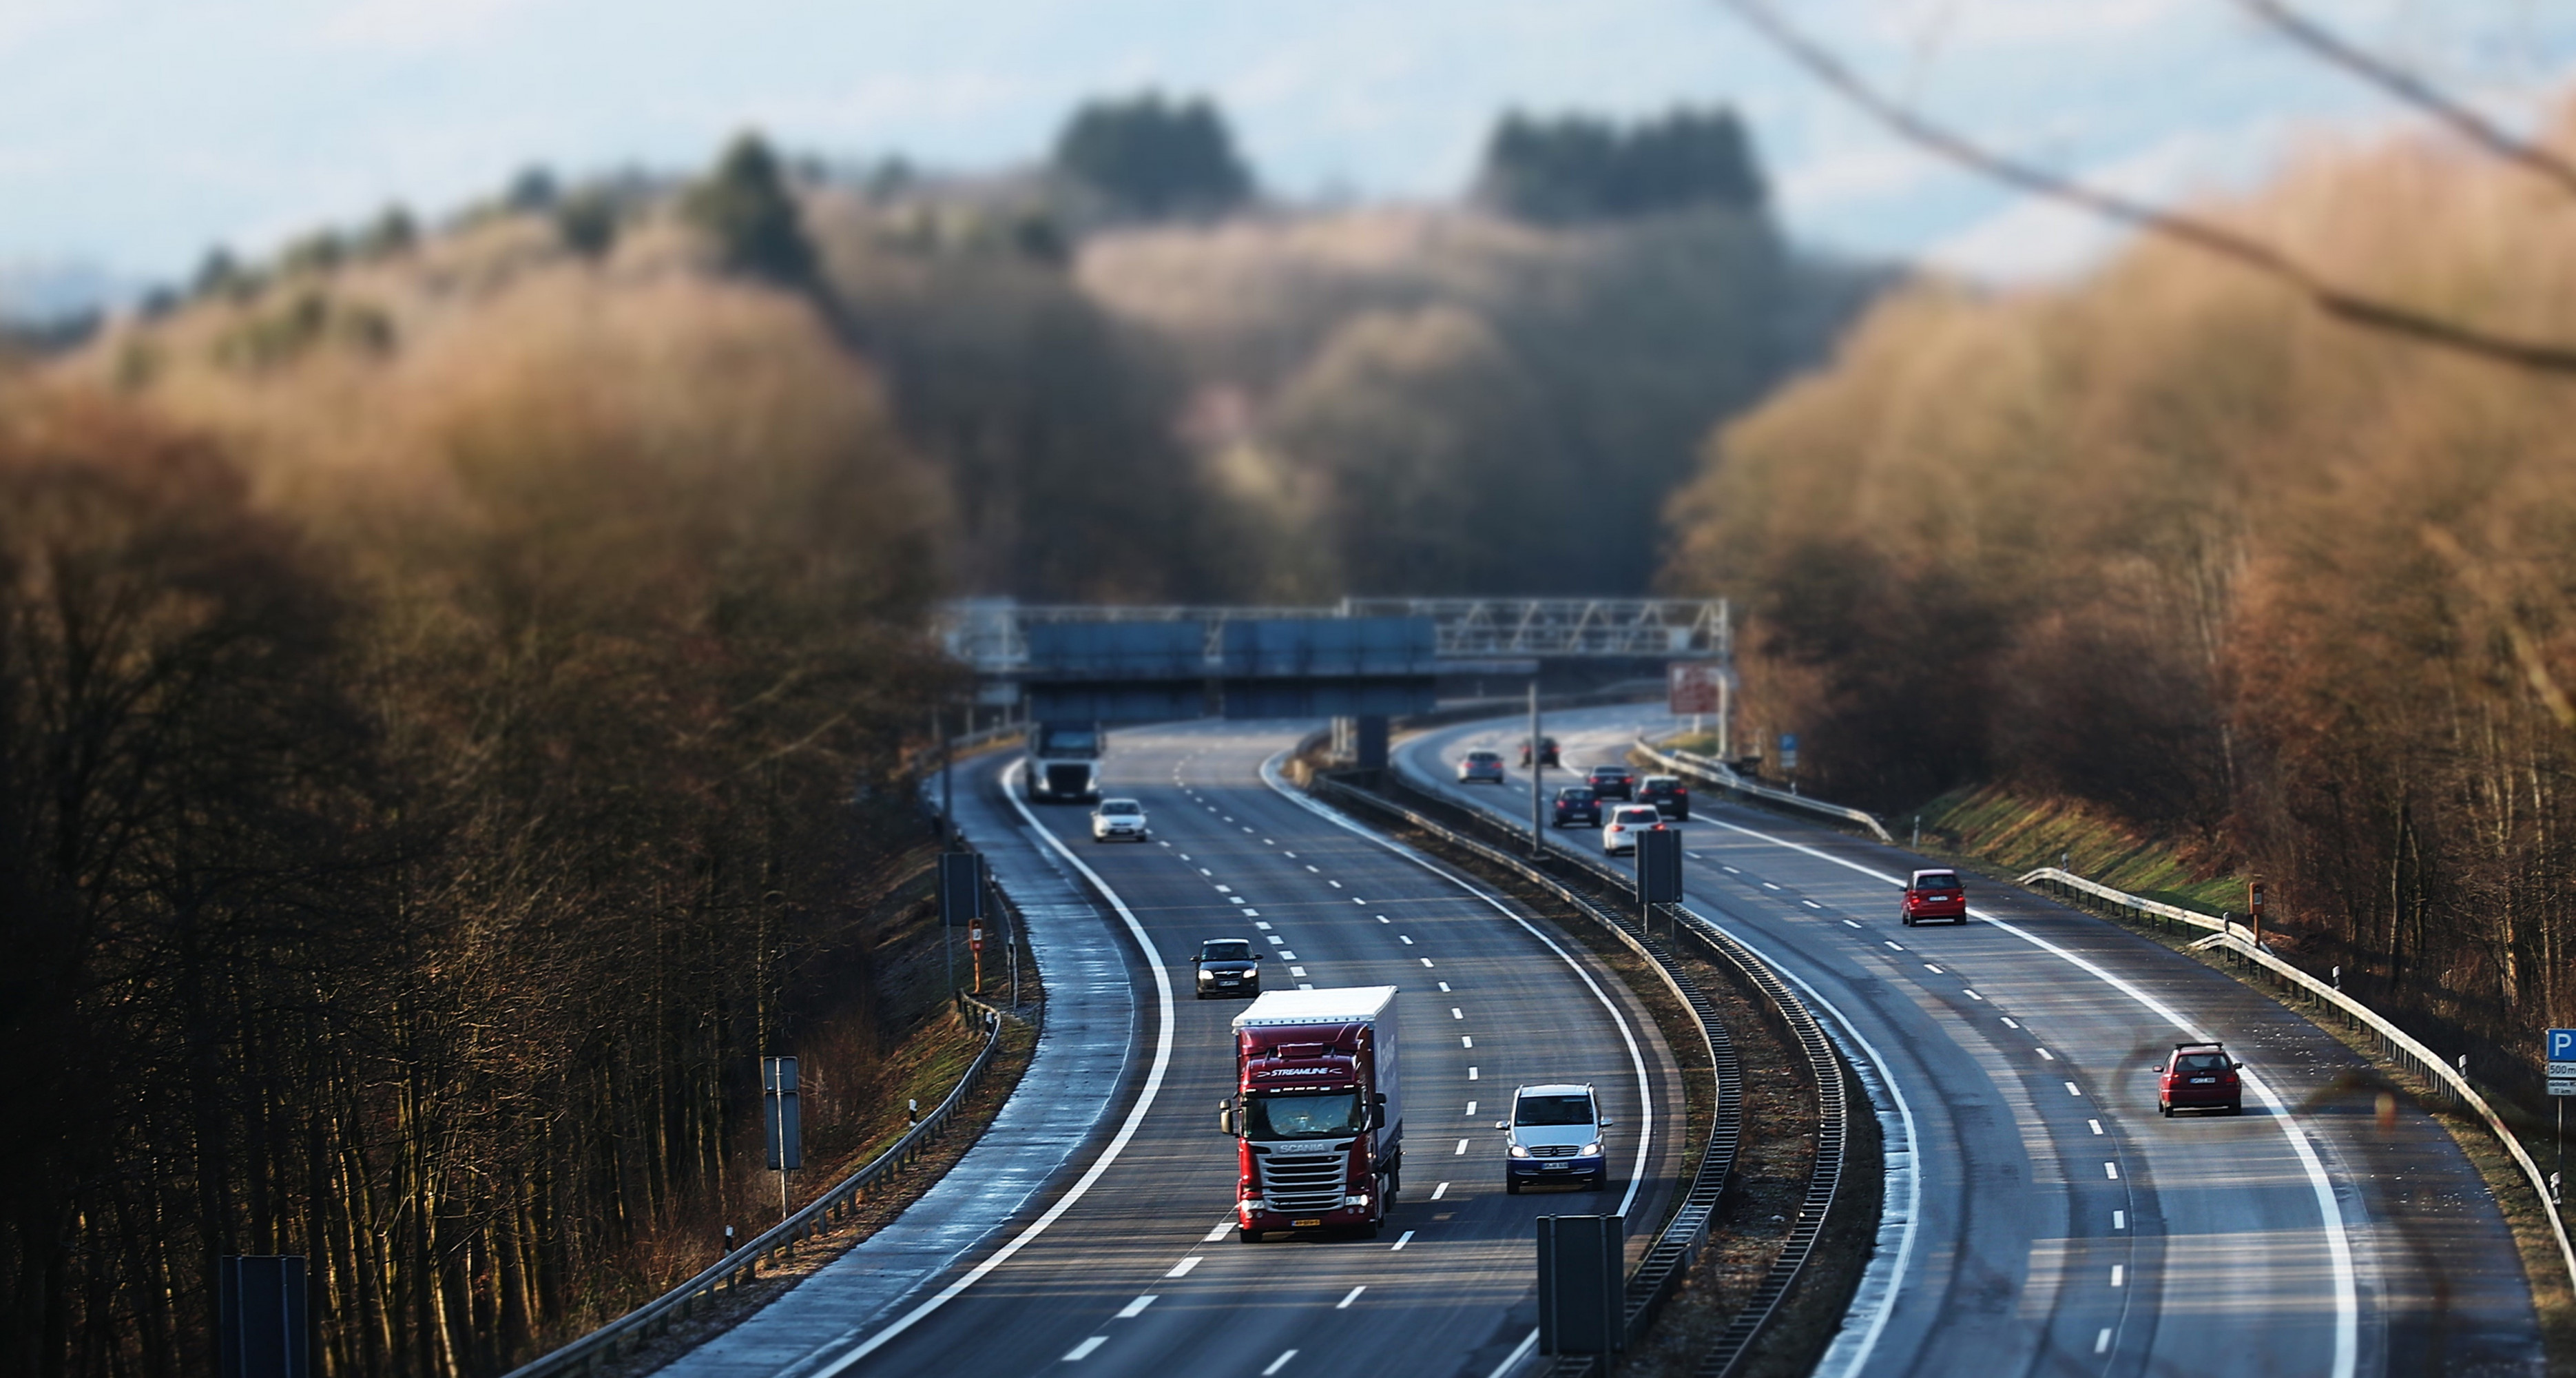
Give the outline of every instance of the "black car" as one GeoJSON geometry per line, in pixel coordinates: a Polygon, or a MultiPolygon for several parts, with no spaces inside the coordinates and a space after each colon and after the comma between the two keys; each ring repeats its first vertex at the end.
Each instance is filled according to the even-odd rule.
{"type": "Polygon", "coordinates": [[[1626,765],[1598,765],[1591,768],[1587,777],[1590,787],[1600,799],[1629,800],[1633,798],[1634,776],[1626,765]]]}
{"type": "Polygon", "coordinates": [[[1679,777],[1668,775],[1648,775],[1639,783],[1637,797],[1638,801],[1654,804],[1663,815],[1679,820],[1687,820],[1690,815],[1690,796],[1686,785],[1679,777]]]}
{"type": "MultiPolygon", "coordinates": [[[[1560,749],[1556,738],[1542,736],[1540,740],[1540,764],[1547,767],[1557,767],[1561,765],[1560,749]]],[[[1524,739],[1520,746],[1520,765],[1525,768],[1530,767],[1532,754],[1529,739],[1524,739]]]]}
{"type": "Polygon", "coordinates": [[[1196,994],[1201,1000],[1216,995],[1257,996],[1260,992],[1259,959],[1250,940],[1238,939],[1208,939],[1202,943],[1196,960],[1196,994]]]}
{"type": "Polygon", "coordinates": [[[1555,793],[1553,801],[1553,825],[1562,828],[1579,824],[1598,828],[1601,822],[1601,804],[1591,787],[1576,785],[1560,787],[1555,793]]]}

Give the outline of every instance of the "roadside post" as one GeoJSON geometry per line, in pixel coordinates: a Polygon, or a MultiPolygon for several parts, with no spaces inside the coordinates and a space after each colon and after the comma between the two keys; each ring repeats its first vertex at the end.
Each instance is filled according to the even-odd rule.
{"type": "MultiPolygon", "coordinates": [[[[2568,1098],[2576,1095],[2576,1028],[2551,1028],[2546,1031],[2544,1049],[2548,1092],[2553,1102],[2556,1118],[2557,1164],[2551,1180],[2554,1199],[2559,1193],[2559,1185],[2563,1177],[2565,1158],[2564,1110],[2568,1098]]],[[[2560,1203],[2553,1199],[2553,1208],[2560,1203]]]]}
{"type": "Polygon", "coordinates": [[[1544,1216],[1536,1221],[1541,1352],[1548,1354],[1590,1354],[1607,1356],[1624,1347],[1623,1267],[1624,1216],[1544,1216]]]}
{"type": "Polygon", "coordinates": [[[1531,857],[1540,859],[1544,852],[1542,805],[1542,779],[1545,766],[1545,754],[1538,698],[1538,681],[1534,674],[1528,688],[1530,795],[1532,840],[1531,857]]]}
{"type": "Polygon", "coordinates": [[[1683,897],[1682,839],[1679,832],[1659,826],[1636,833],[1637,893],[1641,926],[1651,935],[1654,914],[1658,907],[1680,904],[1683,897]]]}
{"type": "Polygon", "coordinates": [[[2259,879],[2248,882],[2248,901],[2252,943],[2258,949],[2262,947],[2262,937],[2267,893],[2265,883],[2259,879]]]}
{"type": "Polygon", "coordinates": [[[984,945],[983,919],[979,916],[969,921],[968,939],[973,965],[973,993],[981,996],[981,955],[984,945]]]}
{"type": "Polygon", "coordinates": [[[938,905],[948,966],[947,988],[953,997],[955,930],[984,917],[985,873],[981,854],[972,852],[947,852],[940,857],[938,876],[938,905]]]}
{"type": "Polygon", "coordinates": [[[311,1371],[306,1257],[297,1255],[261,1256],[221,1256],[218,1271],[218,1338],[220,1378],[307,1378],[311,1371]]]}
{"type": "Polygon", "coordinates": [[[801,1167],[801,1118],[799,1107],[797,1059],[793,1057],[766,1057],[762,1059],[762,1084],[765,1118],[765,1166],[779,1173],[780,1220],[788,1215],[788,1172],[801,1167]]]}

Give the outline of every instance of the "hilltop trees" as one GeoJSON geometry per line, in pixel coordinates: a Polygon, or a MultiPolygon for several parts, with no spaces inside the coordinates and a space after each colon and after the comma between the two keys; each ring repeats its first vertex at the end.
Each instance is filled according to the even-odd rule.
{"type": "MultiPolygon", "coordinates": [[[[725,269],[793,288],[810,283],[816,267],[815,252],[803,229],[799,208],[768,145],[755,133],[743,133],[728,147],[707,177],[689,190],[682,202],[683,215],[707,233],[716,245],[720,262],[725,269]]],[[[592,236],[568,227],[567,236],[579,244],[592,236]]]]}
{"type": "Polygon", "coordinates": [[[1149,92],[1131,98],[1094,100],[1077,109],[1060,134],[1052,157],[1055,169],[1125,212],[1146,218],[1223,212],[1245,201],[1253,192],[1252,176],[1238,157],[1221,114],[1206,99],[1168,100],[1159,93],[1149,92]]]}
{"type": "Polygon", "coordinates": [[[1643,215],[1696,207],[1758,212],[1766,200],[1765,186],[1747,136],[1731,109],[1681,110],[1624,128],[1604,119],[1578,115],[1547,119],[1510,113],[1492,130],[1475,183],[1474,197],[1506,214],[1540,223],[1573,223],[1643,215]]]}

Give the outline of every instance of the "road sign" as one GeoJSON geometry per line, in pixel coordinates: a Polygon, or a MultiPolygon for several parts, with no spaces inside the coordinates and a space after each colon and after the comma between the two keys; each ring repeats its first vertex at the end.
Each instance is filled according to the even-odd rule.
{"type": "Polygon", "coordinates": [[[2551,1028],[2546,1031],[2545,1044],[2545,1059],[2551,1063],[2576,1061],[2576,1029],[2564,1028],[2551,1028]]]}
{"type": "Polygon", "coordinates": [[[2576,1096],[2576,1079],[2551,1079],[2548,1084],[2549,1094],[2554,1097],[2576,1096]]]}
{"type": "Polygon", "coordinates": [[[1668,664],[1668,711],[1674,715],[1715,713],[1720,711],[1721,666],[1709,662],[1687,663],[1668,664]]]}
{"type": "Polygon", "coordinates": [[[1683,899],[1682,841],[1680,832],[1658,827],[1636,832],[1637,896],[1641,906],[1678,903],[1683,899]]]}
{"type": "Polygon", "coordinates": [[[765,1116],[765,1167],[782,1172],[801,1168],[801,1118],[799,1106],[797,1059],[793,1057],[768,1057],[762,1059],[762,1082],[765,1116]]]}
{"type": "Polygon", "coordinates": [[[225,1256],[219,1260],[218,1374],[223,1378],[305,1378],[311,1371],[308,1315],[307,1260],[304,1256],[225,1256]]]}
{"type": "Polygon", "coordinates": [[[2545,1074],[2549,1079],[2576,1079],[2576,1061],[2552,1061],[2547,1064],[2545,1074]]]}
{"type": "Polygon", "coordinates": [[[980,953],[984,944],[984,930],[982,921],[980,916],[969,923],[968,938],[971,952],[980,953]]]}
{"type": "Polygon", "coordinates": [[[1798,762],[1799,739],[1796,734],[1782,733],[1779,738],[1779,766],[1783,771],[1794,772],[1798,762]]]}

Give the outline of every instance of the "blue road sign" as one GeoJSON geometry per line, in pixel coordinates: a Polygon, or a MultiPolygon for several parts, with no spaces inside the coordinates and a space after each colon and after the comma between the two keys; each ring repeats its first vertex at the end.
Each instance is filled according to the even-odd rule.
{"type": "Polygon", "coordinates": [[[2546,1060],[2553,1062],[2576,1061],[2576,1029],[2553,1028],[2546,1031],[2546,1060]]]}

